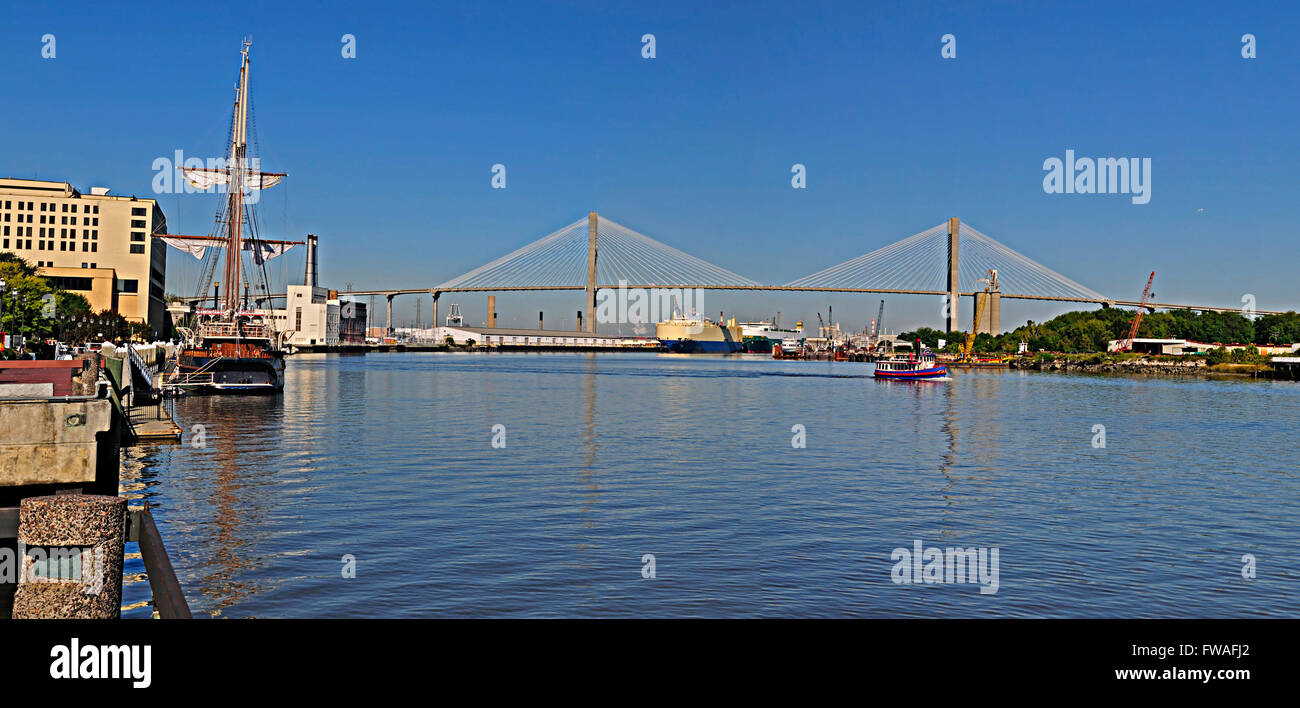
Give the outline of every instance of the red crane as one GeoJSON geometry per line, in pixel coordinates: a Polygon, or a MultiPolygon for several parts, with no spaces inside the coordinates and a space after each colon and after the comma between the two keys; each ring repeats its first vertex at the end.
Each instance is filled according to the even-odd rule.
{"type": "Polygon", "coordinates": [[[1148,302],[1151,295],[1151,289],[1154,277],[1154,270],[1150,275],[1142,296],[1139,307],[1135,316],[1131,321],[1129,330],[1125,338],[1119,342],[1116,351],[1131,351],[1133,341],[1137,334],[1142,320],[1146,311],[1148,302]]]}

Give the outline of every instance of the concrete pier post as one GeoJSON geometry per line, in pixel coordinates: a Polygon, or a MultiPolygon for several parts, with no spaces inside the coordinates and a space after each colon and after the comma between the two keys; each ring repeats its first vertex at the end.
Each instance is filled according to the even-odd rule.
{"type": "Polygon", "coordinates": [[[948,304],[947,311],[946,331],[959,331],[959,257],[958,253],[959,237],[959,220],[956,216],[948,220],[947,279],[948,304]]]}
{"type": "Polygon", "coordinates": [[[539,311],[538,330],[544,330],[543,321],[543,312],[539,311]]]}
{"type": "Polygon", "coordinates": [[[980,308],[978,298],[987,297],[988,299],[984,304],[984,310],[975,326],[975,334],[986,333],[995,336],[1000,333],[1000,308],[1001,292],[993,291],[986,296],[982,293],[975,293],[972,297],[972,319],[974,319],[974,312],[980,308]]]}
{"type": "Polygon", "coordinates": [[[58,494],[22,499],[19,513],[19,544],[25,552],[20,558],[20,576],[12,614],[15,619],[115,619],[120,618],[124,545],[126,537],[127,500],[123,497],[102,495],[58,494]]]}
{"type": "Polygon", "coordinates": [[[488,298],[487,328],[495,328],[496,326],[495,295],[489,295],[488,298]]]}
{"type": "Polygon", "coordinates": [[[440,292],[436,291],[432,293],[433,304],[432,317],[432,322],[431,326],[435,328],[439,327],[438,320],[438,309],[440,292]]]}
{"type": "Polygon", "coordinates": [[[391,336],[393,333],[392,315],[393,305],[393,300],[396,294],[386,294],[387,304],[387,316],[386,333],[391,336]]]}
{"type": "Polygon", "coordinates": [[[597,274],[597,239],[598,217],[597,212],[591,210],[589,218],[588,267],[587,271],[586,296],[585,306],[586,310],[585,325],[587,333],[595,333],[595,317],[597,274]]]}

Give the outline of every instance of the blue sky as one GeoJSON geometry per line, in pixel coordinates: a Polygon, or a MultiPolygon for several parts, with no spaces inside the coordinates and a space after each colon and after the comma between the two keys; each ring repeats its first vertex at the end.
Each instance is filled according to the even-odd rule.
{"type": "MultiPolygon", "coordinates": [[[[1152,269],[1161,300],[1232,305],[1251,292],[1261,309],[1297,309],[1297,225],[1285,210],[1295,202],[1299,58],[1292,48],[1299,11],[1293,3],[514,3],[324,3],[236,9],[218,4],[32,5],[8,9],[0,35],[6,78],[0,84],[0,115],[0,174],[109,186],[116,193],[151,195],[152,161],[180,149],[204,157],[222,152],[243,35],[254,39],[252,92],[264,167],[291,175],[262,201],[263,233],[273,237],[321,236],[323,281],[331,287],[423,287],[444,281],[596,210],[631,228],[759,281],[781,283],[957,217],[1038,261],[1114,298],[1136,299],[1152,269]],[[1068,149],[1082,156],[1151,157],[1151,203],[1134,206],[1127,196],[1044,194],[1042,162],[1068,149]],[[808,189],[790,188],[793,163],[807,165],[808,189]],[[508,189],[490,188],[494,163],[507,166],[508,189]],[[1256,35],[1258,58],[1241,58],[1241,35],[1256,35]],[[357,59],[341,58],[341,35],[357,37],[357,59]],[[941,59],[941,35],[957,37],[957,58],[941,59]],[[56,35],[57,58],[41,58],[41,36],[56,35]],[[657,58],[642,59],[640,37],[655,34],[657,58]]],[[[707,310],[808,319],[829,303],[846,326],[859,328],[876,312],[879,296],[709,293],[707,310]]],[[[173,233],[207,233],[216,204],[212,195],[160,196],[173,233]]],[[[580,296],[499,296],[502,322],[530,323],[539,309],[573,313],[580,296]]],[[[890,326],[940,324],[934,297],[889,297],[890,326]]],[[[197,273],[196,261],[169,254],[169,291],[188,292],[197,273]]],[[[1070,308],[1005,303],[1004,327],[1070,308]]],[[[482,319],[482,295],[458,297],[471,322],[482,319]]],[[[301,253],[292,253],[276,271],[300,279],[301,253]]],[[[413,315],[413,300],[399,301],[399,322],[413,315]]]]}

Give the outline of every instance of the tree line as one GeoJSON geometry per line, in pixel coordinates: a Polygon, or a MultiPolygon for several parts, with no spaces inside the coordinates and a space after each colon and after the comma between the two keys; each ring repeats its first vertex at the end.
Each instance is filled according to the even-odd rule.
{"type": "MultiPolygon", "coordinates": [[[[1292,312],[1249,318],[1238,312],[1200,312],[1189,310],[1148,313],[1143,319],[1138,332],[1138,338],[1185,339],[1206,343],[1237,344],[1286,344],[1300,341],[1300,313],[1292,312]]],[[[975,341],[975,350],[982,352],[1016,352],[1021,341],[1027,342],[1030,351],[1105,352],[1110,341],[1126,336],[1134,313],[1131,309],[1102,308],[1097,310],[1067,312],[1041,324],[1031,320],[1014,330],[997,335],[979,334],[975,341]]],[[[939,339],[947,340],[945,350],[955,350],[965,338],[965,332],[949,332],[924,327],[898,335],[909,343],[920,339],[924,345],[937,349],[939,339]]]]}
{"type": "MultiPolygon", "coordinates": [[[[148,325],[130,322],[108,309],[95,314],[84,296],[55,287],[48,279],[37,274],[37,269],[20,257],[10,252],[0,252],[0,280],[4,280],[4,289],[0,296],[0,332],[25,336],[31,344],[52,338],[71,343],[108,340],[113,341],[125,340],[149,330],[148,325]]],[[[15,353],[6,350],[5,357],[15,353]]]]}

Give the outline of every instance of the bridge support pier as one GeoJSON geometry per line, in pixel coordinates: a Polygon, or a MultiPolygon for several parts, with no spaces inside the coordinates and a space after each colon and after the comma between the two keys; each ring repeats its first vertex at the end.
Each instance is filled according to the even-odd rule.
{"type": "Polygon", "coordinates": [[[393,301],[396,294],[386,294],[387,304],[387,320],[386,331],[387,335],[391,336],[394,333],[392,320],[393,308],[393,301]]]}
{"type": "Polygon", "coordinates": [[[439,327],[438,323],[438,308],[440,291],[435,291],[431,293],[433,301],[432,319],[432,327],[435,328],[439,327]]]}
{"type": "MultiPolygon", "coordinates": [[[[1000,309],[1001,293],[996,291],[988,294],[988,300],[984,305],[984,310],[974,328],[975,334],[985,333],[996,336],[1000,333],[1000,309]]],[[[972,296],[971,306],[972,320],[975,323],[975,313],[978,309],[978,299],[984,293],[977,293],[972,296]]]]}
{"type": "Polygon", "coordinates": [[[487,306],[488,310],[487,315],[487,328],[496,328],[495,295],[488,295],[488,301],[487,306]]]}

